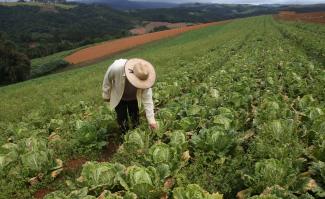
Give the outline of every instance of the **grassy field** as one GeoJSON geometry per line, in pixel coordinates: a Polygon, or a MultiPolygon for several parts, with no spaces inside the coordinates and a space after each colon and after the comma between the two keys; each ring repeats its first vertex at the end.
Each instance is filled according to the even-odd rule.
{"type": "Polygon", "coordinates": [[[62,60],[68,55],[72,53],[78,49],[72,49],[74,50],[69,50],[53,54],[45,57],[37,58],[31,60],[31,65],[32,69],[34,69],[40,67],[42,65],[57,61],[62,60]]]}
{"type": "Polygon", "coordinates": [[[77,48],[60,52],[56,53],[53,54],[48,56],[37,58],[31,60],[31,65],[32,69],[36,69],[43,65],[49,64],[57,61],[64,60],[65,57],[75,52],[84,48],[85,48],[97,45],[103,42],[98,42],[100,43],[96,43],[87,45],[77,48]]]}
{"type": "Polygon", "coordinates": [[[214,26],[186,33],[178,37],[149,44],[118,55],[97,64],[0,88],[0,133],[0,198],[41,198],[47,193],[46,199],[79,198],[93,199],[97,198],[152,199],[161,198],[236,199],[316,199],[325,197],[325,133],[325,103],[324,36],[316,37],[323,30],[316,25],[289,23],[274,20],[271,15],[238,20],[219,26],[214,26]],[[104,73],[113,60],[122,57],[140,57],[148,60],[155,65],[159,77],[153,88],[157,119],[160,126],[159,130],[150,131],[145,121],[140,126],[124,135],[121,143],[117,141],[119,136],[113,112],[109,111],[101,98],[101,86],[104,73]]]}
{"type": "Polygon", "coordinates": [[[165,40],[146,45],[122,54],[116,56],[100,63],[91,65],[89,67],[52,75],[31,80],[6,87],[0,88],[1,96],[2,100],[0,104],[1,109],[0,120],[5,122],[14,121],[19,121],[21,117],[34,111],[39,112],[48,117],[56,112],[59,106],[71,103],[77,103],[80,101],[94,101],[101,104],[101,85],[104,73],[109,65],[116,59],[120,57],[142,57],[148,59],[157,67],[158,73],[158,81],[169,69],[169,67],[173,67],[172,59],[191,59],[192,56],[199,53],[204,54],[208,47],[214,44],[210,42],[213,35],[209,32],[216,33],[225,26],[217,26],[201,30],[190,32],[174,39],[165,40]],[[201,38],[202,33],[203,34],[212,35],[205,38],[201,38]],[[204,45],[204,48],[197,47],[204,45]]]}
{"type": "Polygon", "coordinates": [[[30,6],[44,7],[45,6],[53,6],[64,9],[70,9],[76,7],[77,5],[61,4],[48,4],[36,2],[27,2],[23,3],[19,2],[0,2],[0,6],[30,6]]]}

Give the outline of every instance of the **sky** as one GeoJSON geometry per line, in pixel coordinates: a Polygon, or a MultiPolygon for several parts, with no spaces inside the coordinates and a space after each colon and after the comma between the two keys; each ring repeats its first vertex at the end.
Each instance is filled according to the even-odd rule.
{"type": "Polygon", "coordinates": [[[163,2],[169,2],[176,3],[174,2],[181,3],[193,2],[212,3],[226,3],[233,4],[231,3],[238,4],[281,4],[310,4],[321,3],[325,3],[325,0],[269,0],[265,1],[259,0],[130,0],[133,1],[138,1],[163,2]]]}

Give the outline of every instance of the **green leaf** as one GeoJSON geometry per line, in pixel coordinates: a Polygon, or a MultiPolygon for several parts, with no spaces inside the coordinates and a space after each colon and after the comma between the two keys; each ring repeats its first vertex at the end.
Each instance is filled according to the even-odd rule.
{"type": "Polygon", "coordinates": [[[222,115],[218,115],[218,116],[213,117],[213,123],[221,129],[225,130],[229,130],[230,129],[231,121],[230,119],[222,115]]]}
{"type": "Polygon", "coordinates": [[[126,134],[124,138],[125,141],[124,141],[123,145],[126,150],[131,152],[134,153],[135,151],[147,149],[149,141],[149,135],[145,132],[137,130],[135,130],[131,132],[126,134]]]}
{"type": "Polygon", "coordinates": [[[159,175],[155,168],[153,167],[147,167],[147,168],[135,166],[132,166],[127,168],[127,180],[131,191],[138,195],[140,198],[147,197],[151,194],[156,195],[160,193],[161,191],[158,183],[160,182],[159,175]]]}
{"type": "Polygon", "coordinates": [[[48,158],[48,153],[47,153],[43,151],[39,151],[37,152],[31,152],[24,154],[20,156],[22,161],[23,167],[30,169],[28,170],[37,171],[42,171],[43,168],[47,167],[48,164],[49,166],[50,161],[48,158]]]}
{"type": "Polygon", "coordinates": [[[65,195],[62,191],[57,191],[50,193],[46,195],[44,199],[70,199],[69,197],[65,195]]]}
{"type": "Polygon", "coordinates": [[[103,187],[103,186],[111,188],[119,182],[118,175],[119,173],[123,173],[125,169],[123,165],[116,163],[115,164],[102,162],[104,163],[92,162],[88,162],[83,165],[83,167],[79,181],[88,186],[94,189],[98,187],[103,187]]]}
{"type": "Polygon", "coordinates": [[[200,130],[199,134],[192,137],[191,141],[194,145],[196,149],[206,151],[213,151],[220,155],[222,155],[227,154],[234,144],[235,144],[234,139],[232,134],[228,134],[222,131],[218,130],[218,128],[216,127],[212,127],[214,128],[200,130]]]}
{"type": "Polygon", "coordinates": [[[156,167],[158,174],[159,172],[160,179],[164,179],[169,176],[171,175],[171,173],[170,166],[167,164],[161,164],[156,167]]]}
{"type": "Polygon", "coordinates": [[[178,187],[173,190],[173,198],[176,199],[222,199],[223,197],[221,194],[217,193],[210,194],[201,188],[199,185],[195,184],[189,184],[191,185],[187,185],[187,187],[178,187]]]}
{"type": "Polygon", "coordinates": [[[185,133],[182,131],[173,131],[170,135],[170,140],[169,145],[173,146],[174,147],[182,147],[187,143],[185,133]]]}
{"type": "Polygon", "coordinates": [[[170,148],[167,144],[162,143],[160,144],[156,144],[152,146],[149,150],[149,154],[151,155],[151,159],[152,159],[154,164],[165,163],[167,163],[173,159],[171,158],[173,158],[171,153],[170,148]]]}

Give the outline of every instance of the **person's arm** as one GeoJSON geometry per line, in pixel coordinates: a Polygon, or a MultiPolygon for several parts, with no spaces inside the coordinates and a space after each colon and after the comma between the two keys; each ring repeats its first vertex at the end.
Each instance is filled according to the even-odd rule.
{"type": "Polygon", "coordinates": [[[155,119],[154,110],[154,105],[152,97],[152,89],[150,88],[148,89],[144,89],[142,93],[142,103],[143,103],[146,115],[146,117],[148,121],[150,128],[154,129],[158,128],[157,123],[155,119]]]}
{"type": "Polygon", "coordinates": [[[102,86],[102,96],[104,100],[108,102],[110,100],[110,96],[111,82],[110,73],[111,65],[106,72],[104,78],[102,86]]]}

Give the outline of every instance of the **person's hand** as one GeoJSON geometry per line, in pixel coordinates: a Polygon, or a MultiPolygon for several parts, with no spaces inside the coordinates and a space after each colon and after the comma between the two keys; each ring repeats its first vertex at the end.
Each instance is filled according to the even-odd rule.
{"type": "Polygon", "coordinates": [[[150,129],[154,130],[158,129],[158,125],[155,121],[154,123],[150,123],[149,125],[150,129]]]}

